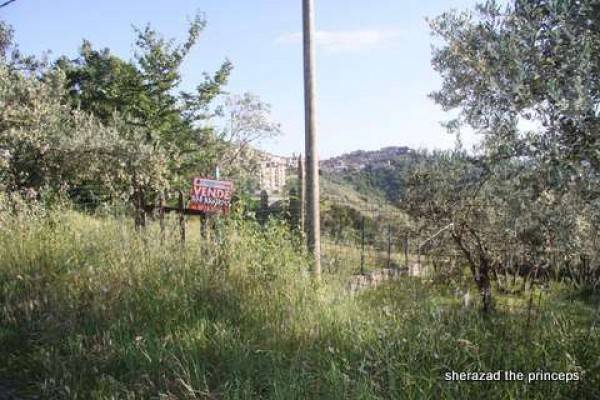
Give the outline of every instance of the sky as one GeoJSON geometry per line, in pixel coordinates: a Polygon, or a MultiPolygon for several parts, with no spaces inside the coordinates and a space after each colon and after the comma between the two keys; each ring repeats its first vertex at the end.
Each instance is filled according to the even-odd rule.
{"type": "MultiPolygon", "coordinates": [[[[272,116],[282,127],[282,136],[259,145],[266,150],[282,155],[304,152],[303,90],[301,32],[302,25],[301,0],[39,0],[17,0],[0,11],[0,18],[14,26],[16,41],[24,54],[38,54],[52,50],[51,58],[63,55],[75,57],[83,39],[89,40],[96,48],[108,47],[116,54],[126,59],[132,58],[134,37],[132,26],[143,26],[149,23],[165,36],[182,40],[186,34],[188,21],[198,12],[202,12],[209,23],[183,67],[183,89],[191,89],[201,81],[203,72],[214,72],[227,58],[235,65],[226,91],[234,94],[253,93],[272,106],[272,116]]],[[[455,139],[439,123],[452,118],[426,95],[440,87],[441,80],[430,65],[432,38],[426,20],[450,9],[472,9],[477,0],[315,0],[317,57],[316,61],[318,150],[322,159],[359,149],[372,150],[387,146],[408,146],[414,148],[445,149],[454,147],[455,139]]],[[[473,144],[478,138],[468,133],[462,138],[466,145],[473,144]]]]}

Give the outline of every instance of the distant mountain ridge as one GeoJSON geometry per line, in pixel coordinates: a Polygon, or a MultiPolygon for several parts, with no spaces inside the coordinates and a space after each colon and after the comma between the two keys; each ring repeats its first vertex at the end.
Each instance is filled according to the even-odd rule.
{"type": "Polygon", "coordinates": [[[389,146],[381,149],[372,151],[359,150],[320,161],[320,169],[326,172],[336,172],[359,171],[367,167],[382,167],[389,166],[391,162],[399,157],[412,153],[412,149],[406,146],[389,146]]]}
{"type": "Polygon", "coordinates": [[[406,146],[392,146],[373,151],[360,150],[345,154],[325,160],[320,163],[321,174],[332,182],[350,187],[357,192],[365,196],[372,196],[376,193],[392,204],[397,204],[404,195],[408,176],[415,165],[424,160],[427,156],[406,146]]]}

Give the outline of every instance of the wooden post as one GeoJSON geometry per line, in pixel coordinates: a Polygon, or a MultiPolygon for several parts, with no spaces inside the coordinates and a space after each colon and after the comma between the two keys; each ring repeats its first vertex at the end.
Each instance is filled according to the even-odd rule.
{"type": "Polygon", "coordinates": [[[140,198],[139,203],[139,207],[140,219],[141,227],[144,228],[146,227],[146,221],[145,200],[145,196],[143,191],[140,191],[139,194],[140,198]]]}
{"type": "Polygon", "coordinates": [[[144,195],[142,191],[137,186],[134,190],[134,194],[135,216],[135,229],[138,230],[141,228],[145,227],[145,204],[144,195]]]}
{"type": "Polygon", "coordinates": [[[183,191],[179,190],[179,199],[178,204],[179,212],[179,216],[180,234],[182,243],[185,243],[186,239],[185,224],[185,207],[184,196],[183,191]]]}
{"type": "Polygon", "coordinates": [[[164,244],[165,238],[165,225],[164,221],[165,211],[165,198],[164,193],[161,193],[159,199],[159,213],[160,235],[160,239],[161,245],[164,244]]]}
{"type": "Polygon", "coordinates": [[[391,226],[392,225],[388,224],[388,238],[387,257],[387,266],[388,270],[390,268],[391,258],[391,226]]]}
{"type": "Polygon", "coordinates": [[[141,225],[139,209],[140,205],[139,204],[140,199],[139,198],[139,190],[136,185],[135,187],[134,185],[133,199],[134,209],[134,222],[135,230],[138,231],[141,225]]]}
{"type": "Polygon", "coordinates": [[[199,234],[200,239],[204,239],[204,237],[205,231],[204,233],[205,227],[204,229],[205,223],[205,215],[200,215],[199,218],[199,234]]]}
{"type": "Polygon", "coordinates": [[[408,235],[405,235],[404,241],[403,242],[404,258],[405,264],[405,268],[409,269],[408,268],[408,245],[409,247],[408,235]]]}
{"type": "Polygon", "coordinates": [[[530,286],[530,297],[528,305],[528,310],[527,327],[531,326],[530,325],[531,317],[532,306],[533,302],[533,289],[532,291],[530,286]]]}
{"type": "Polygon", "coordinates": [[[200,230],[201,228],[201,237],[204,241],[209,239],[209,224],[211,220],[210,217],[209,213],[205,213],[201,215],[200,224],[201,222],[200,230]]]}
{"type": "Polygon", "coordinates": [[[306,182],[306,219],[308,248],[312,252],[313,274],[318,278],[321,274],[320,245],[320,212],[319,173],[315,110],[315,80],[314,76],[315,66],[315,48],[313,40],[314,28],[314,0],[303,0],[303,40],[304,76],[305,110],[306,182]]]}
{"type": "Polygon", "coordinates": [[[222,241],[222,220],[219,214],[211,214],[210,218],[211,222],[211,229],[212,231],[211,236],[213,244],[216,246],[220,245],[222,241]]]}
{"type": "Polygon", "coordinates": [[[363,214],[362,218],[361,229],[361,253],[360,268],[360,272],[363,276],[364,275],[365,271],[365,218],[363,214]]]}

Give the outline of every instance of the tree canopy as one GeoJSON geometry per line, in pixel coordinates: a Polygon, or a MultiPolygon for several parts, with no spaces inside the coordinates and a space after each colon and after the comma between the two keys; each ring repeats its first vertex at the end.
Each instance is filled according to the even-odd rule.
{"type": "MultiPolygon", "coordinates": [[[[583,280],[570,273],[574,264],[588,276],[589,260],[597,267],[598,255],[597,232],[600,227],[600,136],[598,132],[600,117],[599,55],[600,45],[600,3],[589,0],[515,0],[506,5],[490,0],[479,4],[474,11],[448,12],[430,21],[432,30],[439,42],[433,53],[432,64],[442,77],[442,87],[430,96],[446,110],[458,110],[458,117],[446,124],[455,133],[468,126],[481,136],[481,142],[471,153],[459,148],[415,166],[408,181],[404,208],[426,228],[433,232],[447,224],[453,224],[448,236],[467,259],[484,298],[484,305],[490,306],[490,275],[514,263],[540,271],[560,257],[562,268],[581,284],[583,280]],[[509,253],[516,257],[516,261],[506,259],[509,253]]],[[[596,287],[600,281],[595,277],[585,284],[596,287]]]]}
{"type": "Polygon", "coordinates": [[[85,39],[75,60],[61,57],[54,61],[22,56],[14,42],[12,27],[0,23],[0,101],[3,113],[0,125],[0,186],[9,191],[32,190],[67,194],[72,198],[84,201],[103,201],[107,198],[127,199],[137,190],[151,197],[160,191],[173,187],[185,189],[192,174],[211,175],[216,165],[226,164],[230,174],[235,174],[243,163],[238,156],[254,141],[278,134],[279,126],[271,120],[269,106],[254,95],[228,95],[224,90],[233,67],[227,59],[213,74],[205,73],[193,91],[181,90],[181,67],[198,41],[206,23],[200,14],[189,25],[187,36],[181,43],[163,37],[149,25],[135,29],[135,49],[133,58],[128,62],[107,49],[97,49],[85,39]]]}

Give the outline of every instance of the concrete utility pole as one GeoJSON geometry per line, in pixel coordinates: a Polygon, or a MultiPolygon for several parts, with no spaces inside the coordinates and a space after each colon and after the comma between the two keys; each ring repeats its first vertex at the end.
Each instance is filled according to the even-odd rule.
{"type": "Polygon", "coordinates": [[[320,277],[321,272],[320,253],[320,241],[319,170],[317,150],[317,142],[315,108],[315,50],[313,38],[314,34],[314,0],[303,0],[303,40],[304,74],[305,112],[305,146],[306,162],[305,166],[306,172],[306,224],[308,247],[313,255],[313,272],[316,277],[320,277]]]}

